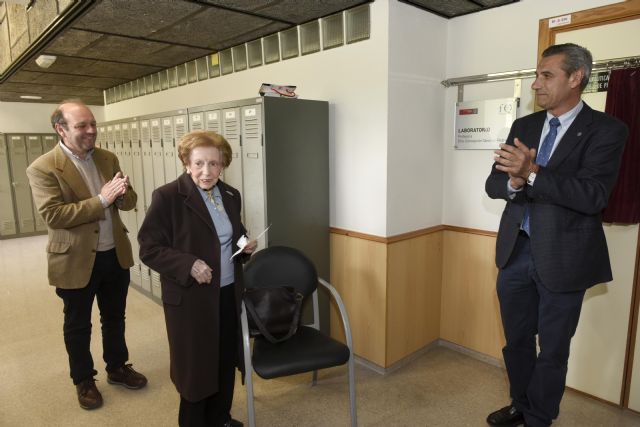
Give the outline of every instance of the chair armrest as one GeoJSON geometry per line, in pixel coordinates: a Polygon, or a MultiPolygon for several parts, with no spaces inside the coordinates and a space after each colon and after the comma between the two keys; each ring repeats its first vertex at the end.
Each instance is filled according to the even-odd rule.
{"type": "Polygon", "coordinates": [[[344,332],[346,337],[347,345],[353,355],[353,349],[352,336],[349,319],[345,306],[342,299],[336,289],[329,283],[322,278],[318,278],[319,283],[326,288],[334,299],[337,305],[342,319],[344,332]]]}

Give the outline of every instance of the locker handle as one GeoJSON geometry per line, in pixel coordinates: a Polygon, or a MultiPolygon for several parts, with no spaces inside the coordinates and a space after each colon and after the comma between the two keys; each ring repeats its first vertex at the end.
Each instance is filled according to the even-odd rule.
{"type": "Polygon", "coordinates": [[[257,152],[255,153],[247,153],[247,158],[252,158],[256,159],[258,158],[258,154],[257,152]]]}

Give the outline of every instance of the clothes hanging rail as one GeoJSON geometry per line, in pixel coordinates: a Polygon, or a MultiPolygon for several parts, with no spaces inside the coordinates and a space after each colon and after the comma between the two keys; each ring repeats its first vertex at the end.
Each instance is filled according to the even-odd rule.
{"type": "MultiPolygon", "coordinates": [[[[469,84],[520,79],[531,78],[535,77],[535,69],[527,69],[525,70],[504,72],[476,75],[449,79],[442,81],[441,84],[446,87],[457,86],[469,84]]],[[[618,58],[598,61],[594,61],[592,71],[596,72],[620,68],[624,68],[640,66],[640,56],[632,56],[628,57],[618,58]]]]}

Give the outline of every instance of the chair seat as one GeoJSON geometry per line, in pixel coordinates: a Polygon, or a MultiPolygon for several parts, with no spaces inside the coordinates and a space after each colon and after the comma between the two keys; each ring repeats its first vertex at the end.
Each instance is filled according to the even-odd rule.
{"type": "Polygon", "coordinates": [[[349,359],[350,355],[349,348],[345,345],[327,336],[311,327],[301,326],[293,337],[281,343],[272,344],[263,337],[257,337],[254,341],[252,360],[253,370],[264,379],[277,378],[345,364],[349,359]]]}

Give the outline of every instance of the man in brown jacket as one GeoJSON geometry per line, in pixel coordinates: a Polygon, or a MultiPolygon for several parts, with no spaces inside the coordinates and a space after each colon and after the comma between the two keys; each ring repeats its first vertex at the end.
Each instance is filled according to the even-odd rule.
{"type": "Polygon", "coordinates": [[[95,385],[94,375],[97,374],[90,351],[91,327],[91,314],[94,298],[97,298],[102,326],[103,352],[109,383],[122,385],[133,390],[146,386],[147,379],[126,363],[129,357],[125,339],[125,310],[129,281],[129,269],[133,264],[132,249],[118,211],[133,209],[138,197],[129,184],[128,177],[123,175],[116,156],[108,151],[95,147],[97,131],[95,118],[89,108],[78,100],[64,101],[52,114],[51,123],[61,140],[56,147],[34,161],[27,171],[35,203],[48,228],[48,276],[50,285],[55,286],[57,294],[64,302],[64,340],[69,359],[71,377],[75,385],[80,406],[85,409],[94,409],[102,406],[102,397],[95,385]]]}

